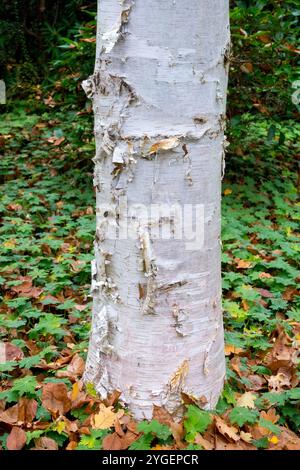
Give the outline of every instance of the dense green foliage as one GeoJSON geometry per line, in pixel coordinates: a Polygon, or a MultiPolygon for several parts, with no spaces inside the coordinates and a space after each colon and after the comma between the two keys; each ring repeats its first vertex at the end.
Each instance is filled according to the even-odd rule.
{"type": "MultiPolygon", "coordinates": [[[[35,398],[38,404],[37,418],[48,425],[26,431],[28,449],[41,436],[52,437],[59,447],[65,447],[71,434],[42,405],[40,386],[48,382],[63,381],[71,391],[75,381],[67,377],[58,379],[55,363],[76,353],[85,358],[89,331],[90,311],[89,283],[94,231],[94,202],[91,159],[94,152],[91,106],[80,87],[80,81],[92,72],[95,46],[95,2],[67,1],[30,1],[24,22],[19,24],[25,1],[4,2],[0,23],[5,32],[1,40],[6,47],[6,53],[0,57],[1,66],[8,85],[8,103],[0,109],[5,116],[0,125],[1,220],[0,239],[0,282],[1,286],[0,339],[10,342],[22,351],[23,358],[0,364],[2,383],[0,402],[10,407],[22,397],[35,398]],[[16,34],[15,23],[22,29],[22,34],[16,34]],[[46,9],[35,15],[45,5],[46,9]]],[[[300,394],[296,355],[299,342],[300,300],[296,287],[299,280],[299,215],[296,204],[298,179],[297,156],[300,130],[296,122],[298,107],[292,100],[296,58],[296,20],[299,13],[296,1],[238,0],[231,3],[233,45],[228,113],[229,147],[223,193],[223,264],[224,312],[228,366],[227,381],[223,395],[213,415],[203,411],[194,404],[187,403],[182,439],[189,448],[205,448],[205,442],[199,441],[199,434],[208,433],[217,414],[238,432],[250,435],[250,441],[258,448],[285,446],[287,439],[283,426],[295,432],[300,426],[299,412],[300,394]]],[[[172,446],[172,437],[166,422],[139,423],[137,431],[138,439],[131,443],[130,449],[172,446]]],[[[78,449],[101,448],[109,431],[93,429],[90,434],[77,436],[78,449]]],[[[67,418],[84,427],[88,415],[83,407],[69,411],[67,418]]],[[[9,430],[4,427],[0,432],[0,438],[5,448],[9,430]]],[[[232,442],[242,442],[234,436],[232,442]]]]}

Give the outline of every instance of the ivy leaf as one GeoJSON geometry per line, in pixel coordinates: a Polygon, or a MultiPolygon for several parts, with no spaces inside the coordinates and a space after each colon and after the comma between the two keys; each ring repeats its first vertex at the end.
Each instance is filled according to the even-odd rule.
{"type": "Polygon", "coordinates": [[[258,448],[256,449],[267,449],[269,446],[269,441],[267,437],[263,437],[263,438],[256,440],[255,439],[252,443],[258,448]]]}
{"type": "Polygon", "coordinates": [[[268,429],[270,431],[274,434],[276,435],[280,435],[281,431],[279,427],[270,421],[265,419],[261,417],[259,421],[259,425],[264,428],[268,429]]]}
{"type": "Polygon", "coordinates": [[[26,432],[26,441],[27,445],[34,439],[36,439],[43,435],[45,432],[45,430],[33,430],[35,431],[30,431],[26,432]]]}
{"type": "Polygon", "coordinates": [[[15,380],[14,384],[12,388],[13,391],[18,392],[20,397],[26,394],[34,395],[35,393],[35,389],[38,384],[36,378],[33,376],[28,375],[22,378],[15,380]]]}
{"type": "Polygon", "coordinates": [[[197,433],[203,433],[212,422],[212,418],[210,414],[206,411],[200,409],[194,405],[188,405],[188,409],[185,418],[184,423],[184,427],[186,431],[186,440],[189,442],[193,441],[197,433]]]}
{"type": "Polygon", "coordinates": [[[0,364],[0,373],[3,372],[10,372],[14,370],[14,368],[18,366],[18,362],[14,361],[9,361],[1,363],[0,364]]]}
{"type": "Polygon", "coordinates": [[[256,410],[251,409],[244,407],[236,407],[230,412],[229,417],[232,424],[236,424],[240,427],[241,427],[246,423],[250,424],[254,424],[257,420],[259,416],[259,412],[256,410]]]}
{"type": "Polygon", "coordinates": [[[191,444],[191,443],[184,449],[188,451],[189,450],[203,450],[203,449],[200,445],[196,444],[191,444]]]}
{"type": "Polygon", "coordinates": [[[275,405],[283,406],[287,398],[287,396],[286,392],[281,393],[273,392],[269,392],[262,394],[255,402],[256,406],[259,408],[268,408],[275,405]]]}
{"type": "Polygon", "coordinates": [[[157,420],[153,420],[150,422],[144,421],[140,423],[139,423],[137,428],[139,432],[143,432],[145,434],[149,434],[151,433],[158,437],[159,439],[166,440],[171,436],[171,432],[169,428],[165,425],[164,424],[160,424],[157,420]]]}
{"type": "Polygon", "coordinates": [[[289,390],[287,393],[288,397],[292,400],[298,400],[296,401],[300,400],[300,388],[296,388],[289,390]]]}
{"type": "Polygon", "coordinates": [[[103,438],[108,434],[108,430],[92,430],[90,434],[91,435],[86,435],[82,436],[77,447],[76,446],[76,450],[96,450],[101,449],[102,445],[103,438]]]}
{"type": "Polygon", "coordinates": [[[154,439],[154,436],[151,434],[145,434],[135,441],[130,445],[129,450],[147,450],[151,449],[151,444],[154,439]]]}

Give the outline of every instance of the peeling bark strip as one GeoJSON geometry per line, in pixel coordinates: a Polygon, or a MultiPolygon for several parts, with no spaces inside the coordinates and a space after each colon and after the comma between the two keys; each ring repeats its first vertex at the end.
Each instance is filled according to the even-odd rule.
{"type": "MultiPolygon", "coordinates": [[[[97,210],[96,222],[95,259],[92,265],[93,320],[85,378],[85,382],[92,382],[103,397],[112,390],[119,389],[123,400],[138,419],[151,417],[153,404],[166,406],[175,416],[180,412],[181,394],[192,396],[208,408],[214,407],[222,389],[225,372],[221,302],[220,255],[220,215],[221,179],[224,169],[224,157],[227,144],[224,136],[229,47],[229,0],[99,0],[96,64],[94,74],[82,84],[88,96],[94,101],[96,148],[94,181],[97,210]],[[152,236],[151,223],[138,210],[137,204],[203,205],[205,217],[204,247],[186,251],[186,240],[174,239],[166,240],[152,236]],[[113,240],[109,235],[112,228],[120,230],[125,220],[136,234],[136,239],[121,237],[113,240]],[[135,209],[128,215],[124,197],[135,209]]],[[[161,216],[158,224],[163,228],[170,220],[161,216]]]]}

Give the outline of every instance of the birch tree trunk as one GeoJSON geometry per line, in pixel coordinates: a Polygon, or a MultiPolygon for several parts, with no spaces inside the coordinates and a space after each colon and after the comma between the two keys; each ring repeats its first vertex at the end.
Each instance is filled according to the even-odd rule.
{"type": "Polygon", "coordinates": [[[94,102],[96,148],[94,181],[97,208],[95,248],[95,260],[92,264],[93,319],[88,357],[84,380],[93,383],[102,398],[115,389],[122,391],[121,397],[137,419],[151,418],[153,405],[165,406],[175,417],[181,413],[181,393],[187,394],[203,407],[211,409],[215,406],[223,386],[225,370],[221,301],[220,222],[221,181],[226,143],[224,132],[229,47],[230,43],[228,0],[99,0],[96,64],[94,74],[82,83],[87,94],[94,102]],[[197,237],[180,236],[183,227],[197,237]],[[150,207],[155,209],[150,217],[144,211],[150,207]],[[196,215],[191,221],[190,212],[195,209],[196,215]],[[175,212],[167,213],[171,205],[175,212]]]}

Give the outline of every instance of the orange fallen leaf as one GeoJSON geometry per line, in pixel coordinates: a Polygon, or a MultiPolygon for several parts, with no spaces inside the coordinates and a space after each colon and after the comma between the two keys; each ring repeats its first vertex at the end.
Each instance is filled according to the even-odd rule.
{"type": "Polygon", "coordinates": [[[113,426],[116,418],[116,414],[114,413],[113,408],[112,406],[107,407],[103,404],[100,404],[99,413],[95,414],[92,418],[92,427],[95,429],[108,429],[113,426]]]}
{"type": "Polygon", "coordinates": [[[73,451],[71,450],[75,450],[78,444],[76,441],[70,441],[66,448],[66,450],[73,451]]]}
{"type": "Polygon", "coordinates": [[[232,194],[232,190],[228,188],[224,190],[224,195],[226,196],[232,194]]]}
{"type": "Polygon", "coordinates": [[[260,414],[261,417],[266,420],[271,422],[271,423],[275,424],[278,422],[279,418],[280,417],[276,414],[276,410],[273,408],[271,408],[267,411],[262,411],[260,414]]]}
{"type": "Polygon", "coordinates": [[[262,42],[265,44],[269,44],[271,42],[271,38],[268,35],[264,34],[260,34],[262,35],[258,35],[257,38],[262,42]]]}
{"type": "Polygon", "coordinates": [[[231,344],[226,344],[225,347],[225,355],[228,356],[232,354],[238,355],[243,353],[245,351],[241,348],[239,348],[231,344]]]}
{"type": "Polygon", "coordinates": [[[272,275],[268,273],[264,272],[262,272],[259,274],[259,278],[262,279],[267,278],[265,279],[272,278],[272,275]]]}
{"type": "Polygon", "coordinates": [[[251,266],[251,262],[249,261],[244,260],[240,259],[238,259],[237,262],[237,269],[246,269],[250,267],[251,266]]]}
{"type": "Polygon", "coordinates": [[[121,395],[121,391],[117,390],[115,390],[109,394],[108,395],[106,399],[104,400],[104,404],[109,407],[110,406],[114,406],[117,402],[119,398],[121,395]]]}
{"type": "Polygon", "coordinates": [[[244,73],[248,73],[248,74],[253,72],[253,64],[250,62],[249,62],[242,64],[240,67],[241,71],[246,72],[244,73]]]}

